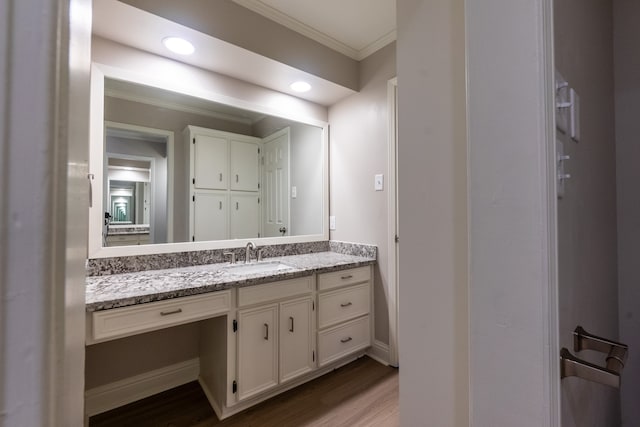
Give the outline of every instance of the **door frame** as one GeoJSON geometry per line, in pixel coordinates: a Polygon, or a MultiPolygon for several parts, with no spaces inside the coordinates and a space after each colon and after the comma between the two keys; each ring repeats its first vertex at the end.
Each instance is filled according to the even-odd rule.
{"type": "Polygon", "coordinates": [[[398,303],[399,285],[397,264],[398,256],[398,245],[396,241],[399,231],[397,219],[397,140],[397,76],[387,81],[388,123],[388,196],[387,202],[388,210],[388,306],[389,330],[389,364],[395,367],[399,366],[398,331],[398,316],[399,308],[398,303]]]}

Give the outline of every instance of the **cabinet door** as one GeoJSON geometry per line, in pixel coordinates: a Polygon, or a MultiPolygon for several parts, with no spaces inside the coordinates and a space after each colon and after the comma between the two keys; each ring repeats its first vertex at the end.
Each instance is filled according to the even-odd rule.
{"type": "Polygon", "coordinates": [[[223,194],[210,193],[206,192],[196,192],[194,195],[195,200],[192,200],[193,206],[193,232],[192,241],[203,241],[227,239],[227,214],[228,210],[227,203],[227,196],[223,194]]]}
{"type": "Polygon", "coordinates": [[[278,305],[273,304],[254,309],[242,310],[238,311],[238,400],[244,400],[278,385],[278,340],[277,319],[278,305]]]}
{"type": "Polygon", "coordinates": [[[257,144],[238,141],[232,139],[230,148],[231,156],[230,160],[231,168],[231,182],[230,186],[231,190],[244,191],[258,191],[259,173],[259,157],[257,144]]]}
{"type": "Polygon", "coordinates": [[[234,239],[245,238],[254,238],[259,237],[259,229],[260,221],[259,214],[260,212],[257,194],[232,194],[230,198],[230,238],[234,239]]]}
{"type": "Polygon", "coordinates": [[[302,299],[286,302],[280,304],[280,361],[279,365],[280,369],[280,374],[279,378],[281,383],[291,380],[312,370],[315,366],[313,322],[313,302],[311,297],[307,297],[302,299]]]}
{"type": "Polygon", "coordinates": [[[227,139],[203,135],[195,135],[194,158],[194,170],[195,188],[204,189],[219,189],[223,190],[228,188],[228,143],[227,139]]]}

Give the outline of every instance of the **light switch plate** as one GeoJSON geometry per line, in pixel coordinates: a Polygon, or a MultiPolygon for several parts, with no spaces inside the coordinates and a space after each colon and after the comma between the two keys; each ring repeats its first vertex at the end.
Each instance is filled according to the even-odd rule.
{"type": "Polygon", "coordinates": [[[382,191],[384,186],[384,176],[381,174],[376,174],[374,178],[374,187],[375,191],[382,191]]]}
{"type": "Polygon", "coordinates": [[[335,230],[336,228],[336,217],[334,216],[330,216],[329,219],[329,229],[331,230],[335,230]]]}

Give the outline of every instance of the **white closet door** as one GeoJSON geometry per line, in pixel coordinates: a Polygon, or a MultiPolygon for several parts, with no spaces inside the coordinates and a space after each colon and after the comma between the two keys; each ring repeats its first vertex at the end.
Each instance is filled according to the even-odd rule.
{"type": "Polygon", "coordinates": [[[272,237],[286,235],[290,235],[290,226],[289,171],[289,132],[288,128],[264,139],[263,148],[264,165],[263,170],[263,196],[264,224],[264,237],[272,237]]]}
{"type": "Polygon", "coordinates": [[[230,156],[231,172],[230,178],[231,180],[230,186],[231,190],[244,191],[258,191],[259,173],[259,155],[258,151],[259,147],[257,144],[238,141],[231,138],[230,148],[231,158],[230,156]]]}
{"type": "Polygon", "coordinates": [[[194,168],[195,188],[202,189],[219,189],[223,190],[228,188],[228,143],[227,139],[216,137],[201,135],[195,135],[194,160],[194,168]]]}
{"type": "Polygon", "coordinates": [[[227,239],[227,223],[228,215],[227,196],[223,194],[204,192],[197,192],[194,194],[195,200],[192,199],[194,216],[193,232],[192,241],[203,241],[227,239]]]}

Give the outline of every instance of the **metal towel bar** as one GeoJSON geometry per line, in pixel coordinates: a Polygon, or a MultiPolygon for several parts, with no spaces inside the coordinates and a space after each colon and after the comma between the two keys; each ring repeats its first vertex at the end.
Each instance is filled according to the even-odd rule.
{"type": "Polygon", "coordinates": [[[593,350],[606,354],[606,367],[602,367],[578,358],[565,348],[560,351],[561,371],[561,378],[572,376],[576,376],[587,380],[596,382],[617,388],[620,388],[620,380],[621,372],[627,359],[628,349],[627,345],[596,336],[587,332],[581,326],[577,326],[573,333],[574,337],[574,351],[579,352],[583,350],[593,350]]]}

